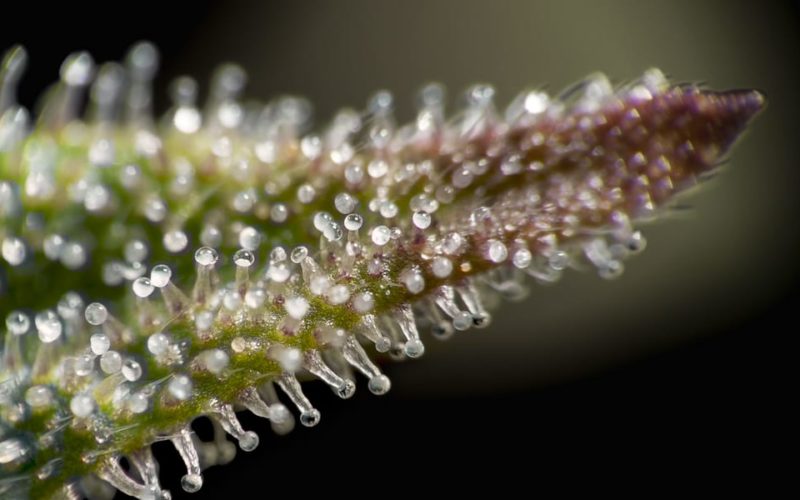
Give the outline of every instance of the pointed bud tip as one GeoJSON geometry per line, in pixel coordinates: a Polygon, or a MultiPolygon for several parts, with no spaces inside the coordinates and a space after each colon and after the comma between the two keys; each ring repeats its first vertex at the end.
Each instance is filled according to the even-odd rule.
{"type": "MultiPolygon", "coordinates": [[[[718,158],[726,153],[748,127],[753,118],[766,107],[766,97],[761,91],[752,89],[721,91],[702,91],[689,95],[688,110],[692,117],[689,121],[684,123],[688,138],[698,145],[713,146],[714,155],[705,154],[704,163],[709,166],[716,164],[718,158]]],[[[707,149],[706,153],[712,150],[707,149]]]]}
{"type": "Polygon", "coordinates": [[[762,91],[757,89],[753,89],[746,93],[745,99],[749,101],[749,105],[752,109],[751,117],[754,116],[764,110],[767,106],[767,98],[766,94],[762,91]]]}
{"type": "Polygon", "coordinates": [[[746,123],[751,120],[766,107],[767,101],[765,94],[761,91],[756,89],[744,89],[740,90],[734,90],[727,93],[730,105],[738,116],[746,123]]]}
{"type": "Polygon", "coordinates": [[[730,136],[720,142],[724,149],[728,149],[741,135],[746,130],[750,123],[766,106],[766,97],[764,93],[755,89],[744,89],[740,90],[734,90],[721,94],[721,105],[719,111],[722,121],[730,124],[730,136]]]}

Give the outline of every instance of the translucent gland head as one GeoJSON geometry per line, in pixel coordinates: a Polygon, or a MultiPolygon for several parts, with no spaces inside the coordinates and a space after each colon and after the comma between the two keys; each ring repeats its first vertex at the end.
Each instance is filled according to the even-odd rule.
{"type": "Polygon", "coordinates": [[[19,464],[27,459],[28,454],[31,450],[23,441],[17,438],[12,438],[0,441],[0,465],[13,464],[19,464]]]}
{"type": "Polygon", "coordinates": [[[238,267],[244,268],[248,268],[252,266],[255,261],[255,256],[252,252],[244,248],[239,250],[234,254],[233,259],[234,264],[238,267]]]}
{"type": "Polygon", "coordinates": [[[275,403],[269,406],[269,418],[272,423],[277,424],[283,424],[292,421],[292,416],[290,412],[286,406],[281,403],[275,403]]]}
{"type": "Polygon", "coordinates": [[[161,288],[165,287],[169,282],[172,276],[172,272],[168,265],[160,264],[153,267],[150,274],[150,282],[154,287],[161,288]]]}
{"type": "Polygon", "coordinates": [[[67,268],[71,270],[75,270],[80,268],[87,262],[87,252],[84,246],[77,242],[72,241],[64,244],[59,255],[60,262],[67,268]]]}
{"type": "Polygon", "coordinates": [[[31,324],[30,318],[24,313],[20,311],[13,311],[7,315],[5,324],[8,331],[9,332],[17,336],[25,334],[30,328],[31,324]]]}
{"type": "Polygon", "coordinates": [[[391,382],[389,378],[385,375],[381,374],[382,375],[377,375],[371,378],[368,383],[368,388],[370,392],[376,395],[381,395],[385,394],[390,390],[391,386],[391,382]]]}
{"type": "Polygon", "coordinates": [[[344,226],[347,230],[351,231],[355,231],[359,230],[362,226],[364,221],[362,216],[358,214],[352,213],[346,216],[344,220],[344,226]]]}
{"type": "Polygon", "coordinates": [[[87,417],[93,413],[96,405],[95,400],[89,395],[85,393],[80,393],[72,398],[70,402],[70,410],[76,417],[83,418],[87,417]]]}
{"type": "Polygon", "coordinates": [[[419,294],[425,289],[425,281],[423,276],[419,269],[413,268],[405,271],[401,274],[400,279],[407,290],[412,294],[419,294]]]}
{"type": "Polygon", "coordinates": [[[122,360],[121,356],[118,352],[109,350],[102,355],[100,359],[100,366],[102,371],[107,374],[112,374],[116,373],[120,371],[122,366],[122,360]]]}
{"type": "Polygon", "coordinates": [[[110,339],[106,334],[102,333],[93,334],[90,338],[90,347],[94,355],[102,355],[109,350],[111,344],[110,339]]]}
{"type": "Polygon", "coordinates": [[[174,398],[181,401],[185,401],[191,397],[193,388],[193,384],[191,378],[186,375],[181,374],[173,376],[167,386],[168,393],[174,398]]]}
{"type": "Polygon", "coordinates": [[[127,402],[127,406],[128,410],[135,414],[139,414],[144,413],[147,409],[149,405],[149,401],[147,396],[141,392],[137,392],[129,396],[127,402]]]}
{"type": "Polygon", "coordinates": [[[216,226],[209,224],[205,224],[202,229],[200,236],[200,241],[203,245],[211,247],[218,247],[222,242],[222,234],[220,230],[216,226]]]}
{"type": "Polygon", "coordinates": [[[84,308],[84,301],[78,293],[74,292],[67,292],[59,301],[57,305],[57,311],[60,316],[66,320],[73,320],[79,318],[84,308]]]}
{"type": "Polygon", "coordinates": [[[453,264],[451,260],[445,257],[438,256],[431,260],[431,270],[435,277],[442,279],[447,278],[452,273],[453,269],[453,264]]]}
{"type": "Polygon", "coordinates": [[[29,388],[25,393],[25,399],[26,403],[35,408],[48,407],[54,400],[52,391],[49,386],[41,385],[36,385],[29,388]]]}
{"type": "Polygon", "coordinates": [[[300,264],[305,260],[308,255],[308,249],[304,246],[299,246],[294,248],[291,252],[290,257],[292,262],[296,264],[300,264]]]}
{"type": "Polygon", "coordinates": [[[343,399],[347,399],[351,398],[354,394],[356,390],[356,383],[349,379],[344,379],[344,382],[340,386],[336,388],[336,393],[339,397],[343,399]]]}
{"type": "Polygon", "coordinates": [[[102,325],[107,320],[108,316],[108,312],[106,308],[102,303],[95,302],[88,305],[85,310],[84,315],[86,320],[90,325],[97,326],[102,325]]]}
{"type": "Polygon", "coordinates": [[[473,319],[471,314],[465,311],[461,311],[453,317],[453,327],[458,331],[464,331],[470,328],[473,324],[473,319]]]}
{"type": "Polygon", "coordinates": [[[247,290],[244,297],[244,302],[247,307],[251,309],[258,309],[263,306],[266,301],[267,297],[266,291],[263,288],[258,287],[247,290]]]}
{"type": "Polygon", "coordinates": [[[391,237],[391,231],[386,225],[381,225],[374,228],[371,233],[371,240],[375,245],[382,246],[388,243],[391,237]]]}
{"type": "Polygon", "coordinates": [[[210,311],[205,310],[198,312],[195,316],[195,325],[198,331],[205,332],[209,331],[212,327],[215,319],[214,313],[210,311]]]}
{"type": "Polygon", "coordinates": [[[185,474],[181,479],[181,486],[183,490],[187,492],[192,493],[199,491],[202,487],[203,483],[203,477],[199,474],[185,474]]]}
{"type": "Polygon", "coordinates": [[[281,366],[286,372],[293,373],[301,368],[303,359],[302,352],[296,348],[284,347],[280,346],[279,348],[272,350],[271,355],[281,366]]]}
{"type": "Polygon", "coordinates": [[[218,260],[218,252],[214,249],[208,246],[204,246],[197,249],[194,256],[195,261],[198,265],[206,267],[210,267],[214,265],[218,260]]]}
{"type": "Polygon", "coordinates": [[[132,359],[128,359],[123,362],[121,371],[123,376],[126,380],[130,382],[134,382],[140,379],[142,375],[142,368],[140,364],[136,361],[132,359]]]}
{"type": "Polygon", "coordinates": [[[181,230],[172,230],[164,234],[163,239],[164,248],[171,253],[179,253],[186,249],[188,242],[188,238],[185,232],[181,230]]]}
{"type": "Polygon", "coordinates": [[[297,198],[301,203],[306,204],[311,203],[314,199],[316,195],[316,191],[312,185],[308,184],[303,184],[298,188],[297,193],[297,198]]]}
{"type": "Polygon", "coordinates": [[[333,305],[338,305],[343,304],[348,301],[350,296],[350,292],[346,285],[334,285],[329,288],[325,294],[326,297],[329,303],[333,305]]]}
{"type": "Polygon", "coordinates": [[[229,363],[230,359],[227,353],[220,349],[211,349],[203,353],[203,364],[208,371],[214,374],[220,374],[226,369],[229,363]]]}
{"type": "Polygon", "coordinates": [[[166,334],[162,333],[156,333],[149,336],[147,342],[147,348],[149,352],[156,356],[159,356],[163,354],[168,350],[170,345],[169,338],[166,334]]]}
{"type": "Polygon", "coordinates": [[[27,253],[25,245],[21,239],[16,237],[6,237],[2,243],[2,257],[12,266],[18,266],[24,261],[27,253]]]}
{"type": "Polygon", "coordinates": [[[258,248],[261,243],[262,238],[261,235],[255,228],[248,226],[241,230],[239,234],[239,244],[243,249],[247,250],[254,251],[258,248]]]}
{"type": "Polygon", "coordinates": [[[359,313],[364,314],[370,312],[373,308],[375,304],[375,300],[373,294],[369,292],[363,292],[358,294],[354,297],[352,302],[354,310],[359,313]]]}
{"type": "Polygon", "coordinates": [[[347,193],[340,193],[335,196],[334,202],[336,209],[342,214],[349,214],[355,209],[357,204],[357,200],[351,195],[347,193]]]}
{"type": "Polygon", "coordinates": [[[63,328],[61,322],[56,313],[51,310],[47,310],[37,314],[34,321],[40,340],[44,343],[50,343],[55,341],[61,336],[63,328]]]}
{"type": "Polygon", "coordinates": [[[415,227],[419,229],[426,229],[430,226],[432,219],[430,214],[426,212],[422,211],[416,211],[412,216],[412,221],[415,227]]]}
{"type": "Polygon", "coordinates": [[[155,288],[151,282],[150,278],[146,277],[140,277],[133,281],[132,285],[132,289],[135,295],[140,298],[146,298],[150,296],[153,292],[155,288]]]}
{"type": "Polygon", "coordinates": [[[313,408],[309,410],[302,412],[300,416],[300,420],[302,425],[306,427],[314,427],[319,423],[321,416],[319,411],[313,408]]]}
{"type": "Polygon", "coordinates": [[[239,439],[239,446],[243,451],[248,452],[255,450],[259,444],[259,437],[255,432],[251,431],[246,431],[239,439]]]}
{"type": "Polygon", "coordinates": [[[532,260],[532,255],[530,251],[526,248],[520,248],[513,253],[512,262],[515,267],[519,269],[523,269],[528,268],[532,260]]]}
{"type": "Polygon", "coordinates": [[[494,263],[499,263],[503,262],[507,259],[508,255],[508,251],[506,245],[502,242],[498,240],[490,240],[487,244],[486,255],[487,259],[494,263]]]}
{"type": "Polygon", "coordinates": [[[309,302],[303,297],[289,297],[284,303],[284,308],[289,316],[296,320],[300,320],[304,318],[309,309],[309,302]]]}
{"type": "Polygon", "coordinates": [[[270,212],[270,216],[271,220],[277,223],[285,222],[288,218],[289,214],[289,209],[285,204],[281,203],[276,203],[271,207],[270,212]]]}
{"type": "Polygon", "coordinates": [[[50,260],[56,260],[60,257],[61,250],[65,242],[64,238],[59,234],[49,234],[43,241],[43,251],[46,257],[50,260]]]}
{"type": "Polygon", "coordinates": [[[404,350],[405,354],[410,358],[417,358],[422,356],[425,352],[425,348],[421,341],[417,339],[413,339],[405,343],[404,350]]]}

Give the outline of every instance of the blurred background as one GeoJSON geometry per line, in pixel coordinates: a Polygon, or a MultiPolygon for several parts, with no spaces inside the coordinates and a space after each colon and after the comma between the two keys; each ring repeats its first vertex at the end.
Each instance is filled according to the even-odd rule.
{"type": "MultiPolygon", "coordinates": [[[[5,6],[0,48],[21,42],[30,50],[31,64],[20,93],[28,107],[57,73],[60,62],[70,51],[88,49],[98,61],[122,59],[128,46],[141,38],[155,42],[163,54],[156,107],[167,107],[166,88],[171,78],[190,73],[204,83],[219,62],[238,61],[249,73],[248,97],[266,100],[282,92],[307,96],[314,104],[317,123],[325,123],[339,106],[362,107],[373,91],[384,87],[395,93],[399,119],[412,118],[415,89],[431,79],[447,85],[452,103],[468,84],[485,81],[496,85],[502,107],[526,86],[543,87],[553,93],[597,70],[622,83],[651,67],[659,67],[675,81],[701,82],[713,89],[753,87],[767,93],[769,106],[737,146],[722,174],[685,200],[692,210],[643,229],[649,248],[628,262],[622,279],[608,283],[591,274],[568,273],[556,287],[534,286],[526,302],[502,306],[489,329],[462,333],[444,344],[428,339],[429,351],[422,360],[385,367],[394,384],[389,396],[373,398],[361,383],[354,400],[342,403],[321,384],[310,384],[308,392],[323,414],[321,425],[278,439],[264,422],[247,416],[242,421],[261,435],[262,446],[251,454],[240,453],[233,465],[209,470],[198,499],[245,492],[322,494],[334,488],[366,496],[388,487],[411,494],[429,483],[451,495],[483,487],[498,492],[527,488],[554,472],[611,471],[610,482],[643,467],[672,474],[722,463],[739,469],[768,456],[767,447],[781,442],[786,399],[796,394],[796,363],[788,348],[798,310],[798,164],[800,9],[799,2],[697,1],[487,1],[359,1],[153,3],[146,1],[108,3],[96,10],[67,6],[5,6]]],[[[180,467],[170,447],[158,447],[164,465],[163,482],[180,498],[180,467]]]]}

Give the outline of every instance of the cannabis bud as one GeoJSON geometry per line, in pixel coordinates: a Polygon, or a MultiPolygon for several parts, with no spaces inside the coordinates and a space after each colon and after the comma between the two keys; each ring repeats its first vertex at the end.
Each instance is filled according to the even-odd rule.
{"type": "Polygon", "coordinates": [[[172,85],[172,106],[160,120],[152,115],[151,85],[159,58],[154,47],[143,42],[132,49],[123,65],[110,62],[97,68],[86,52],[69,56],[35,120],[16,102],[15,91],[28,57],[22,48],[11,48],[0,67],[0,311],[5,320],[0,368],[0,495],[40,497],[107,496],[109,486],[141,499],[166,498],[150,444],[169,439],[186,464],[181,486],[188,492],[200,489],[204,467],[230,461],[236,453],[228,434],[247,452],[258,446],[258,435],[241,427],[234,410],[242,408],[268,419],[279,434],[292,430],[295,417],[279,399],[276,387],[298,408],[301,425],[314,426],[321,416],[304,394],[299,380],[310,375],[327,383],[343,399],[355,393],[357,373],[365,377],[371,393],[386,394],[391,383],[366,352],[371,349],[398,358],[424,355],[423,332],[440,338],[490,322],[487,298],[524,296],[526,279],[554,283],[566,268],[594,269],[605,279],[620,275],[625,258],[645,248],[637,223],[659,216],[673,199],[713,170],[765,101],[757,91],[713,92],[689,85],[671,85],[658,70],[649,70],[637,81],[614,88],[603,75],[594,75],[555,98],[538,91],[522,92],[502,113],[495,109],[492,86],[476,85],[467,90],[464,107],[450,119],[445,117],[443,88],[434,84],[422,88],[415,121],[397,124],[389,91],[375,93],[364,112],[342,109],[324,130],[309,132],[310,104],[298,97],[284,97],[262,106],[240,101],[247,75],[235,64],[221,67],[211,83],[208,101],[199,109],[196,81],[184,76],[172,85]],[[189,427],[198,416],[213,419],[215,440],[202,442],[189,427]],[[83,114],[83,94],[88,88],[91,101],[83,114]]]}

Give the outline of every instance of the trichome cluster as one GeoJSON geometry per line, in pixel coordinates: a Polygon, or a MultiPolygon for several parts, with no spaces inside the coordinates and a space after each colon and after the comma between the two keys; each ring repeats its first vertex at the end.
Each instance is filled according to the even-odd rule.
{"type": "Polygon", "coordinates": [[[447,119],[442,87],[430,84],[421,89],[417,117],[405,126],[394,121],[392,94],[376,92],[363,112],[343,108],[324,129],[311,130],[309,103],[297,97],[283,97],[264,105],[241,100],[246,74],[235,64],[217,70],[201,110],[196,81],[184,76],[171,85],[173,105],[160,119],[153,116],[151,86],[159,56],[149,43],[134,46],[123,63],[95,64],[86,52],[70,55],[34,117],[14,97],[28,57],[21,47],[7,51],[0,70],[0,313],[4,319],[0,357],[0,495],[42,498],[108,497],[117,490],[142,499],[166,498],[150,444],[170,440],[187,467],[180,484],[189,493],[202,487],[202,469],[234,458],[233,437],[245,452],[258,446],[258,435],[241,427],[235,411],[245,409],[270,420],[274,431],[288,433],[296,422],[286,403],[297,408],[301,425],[314,426],[321,418],[298,382],[310,376],[324,381],[343,399],[351,396],[361,375],[371,393],[386,394],[391,384],[367,352],[372,350],[397,358],[422,356],[424,335],[442,338],[491,321],[485,306],[499,297],[521,298],[529,281],[555,282],[566,268],[593,269],[606,279],[622,273],[624,259],[645,247],[636,224],[657,217],[674,198],[714,169],[765,100],[755,91],[712,92],[692,85],[671,85],[657,69],[616,88],[603,75],[594,75],[555,98],[536,90],[520,93],[502,113],[494,106],[492,86],[476,85],[467,90],[462,109],[447,119]],[[215,438],[203,443],[191,429],[192,420],[203,415],[213,421],[215,438]]]}

